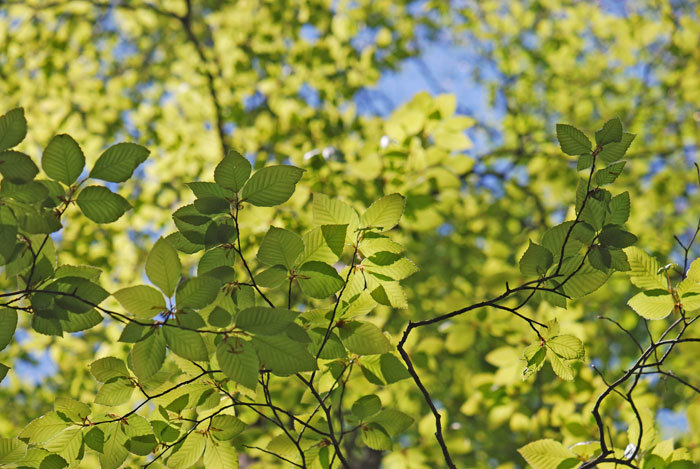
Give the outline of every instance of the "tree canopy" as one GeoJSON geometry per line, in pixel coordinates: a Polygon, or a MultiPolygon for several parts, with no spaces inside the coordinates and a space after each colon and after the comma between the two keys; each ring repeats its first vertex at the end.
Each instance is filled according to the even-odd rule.
{"type": "Polygon", "coordinates": [[[700,463],[700,387],[693,358],[700,350],[696,321],[700,310],[699,212],[700,76],[700,4],[692,1],[578,2],[551,0],[412,1],[406,0],[200,1],[0,0],[0,317],[0,467],[297,467],[428,468],[437,467],[690,469],[700,463]],[[398,103],[379,86],[412,66],[427,88],[398,103]],[[454,53],[453,63],[438,68],[429,58],[435,47],[454,53]],[[450,86],[449,72],[468,83],[471,101],[450,86]]]}

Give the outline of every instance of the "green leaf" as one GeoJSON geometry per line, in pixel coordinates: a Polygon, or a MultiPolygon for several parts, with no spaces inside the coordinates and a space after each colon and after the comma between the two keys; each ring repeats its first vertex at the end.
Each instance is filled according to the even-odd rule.
{"type": "Polygon", "coordinates": [[[387,277],[393,280],[402,280],[414,274],[418,269],[416,265],[409,259],[400,255],[387,252],[378,252],[362,261],[362,265],[365,267],[366,271],[381,277],[387,277]]]}
{"type": "Polygon", "coordinates": [[[200,458],[204,451],[206,443],[206,437],[201,433],[194,431],[189,434],[177,451],[171,455],[167,462],[169,468],[178,469],[185,469],[195,464],[200,458]]]}
{"type": "Polygon", "coordinates": [[[626,222],[629,217],[630,211],[630,201],[629,194],[627,191],[612,198],[608,206],[609,210],[606,216],[605,224],[612,224],[621,225],[626,222]]]}
{"type": "Polygon", "coordinates": [[[584,358],[585,353],[583,343],[576,337],[572,335],[568,335],[559,335],[551,338],[546,341],[546,346],[556,354],[565,359],[575,359],[579,360],[584,358]]]}
{"type": "Polygon", "coordinates": [[[150,454],[155,448],[157,446],[158,442],[153,434],[147,435],[138,435],[133,437],[129,439],[125,442],[125,448],[130,452],[137,455],[142,456],[146,456],[150,454]]]}
{"type": "Polygon", "coordinates": [[[147,148],[137,144],[123,142],[111,146],[99,157],[90,173],[89,177],[117,183],[125,181],[130,178],[137,167],[146,160],[150,152],[147,148]]]}
{"type": "Polygon", "coordinates": [[[250,307],[239,312],[236,319],[236,326],[242,330],[256,334],[273,335],[283,332],[296,319],[297,313],[286,309],[278,308],[256,307],[250,307]]]}
{"type": "Polygon", "coordinates": [[[576,458],[576,454],[559,442],[549,439],[543,439],[531,443],[517,450],[529,464],[535,469],[552,469],[557,468],[563,462],[572,458],[576,458]]]}
{"type": "Polygon", "coordinates": [[[238,339],[228,339],[219,343],[216,352],[217,360],[222,370],[227,377],[240,384],[250,389],[255,390],[258,379],[260,366],[257,355],[251,342],[238,339]]]}
{"type": "Polygon", "coordinates": [[[82,150],[77,142],[71,136],[64,134],[54,136],[50,141],[43,152],[41,164],[44,171],[51,179],[61,182],[69,186],[75,182],[82,172],[85,164],[85,157],[82,150]]]}
{"type": "Polygon", "coordinates": [[[637,242],[637,237],[631,233],[614,226],[606,226],[599,235],[599,240],[603,246],[612,246],[618,248],[625,248],[637,242]]]}
{"type": "Polygon", "coordinates": [[[577,162],[577,170],[579,171],[587,169],[591,167],[593,163],[593,158],[591,154],[584,154],[579,157],[579,158],[577,162]]]}
{"type": "Polygon", "coordinates": [[[316,363],[313,356],[311,356],[304,345],[298,342],[292,340],[286,336],[278,335],[280,336],[257,336],[253,337],[253,344],[260,358],[261,362],[275,374],[279,376],[289,376],[299,372],[312,371],[316,369],[316,363]]]}
{"type": "Polygon", "coordinates": [[[288,269],[281,265],[275,265],[256,275],[255,276],[256,281],[259,286],[267,288],[276,288],[288,279],[289,275],[288,269]]]}
{"type": "Polygon", "coordinates": [[[394,193],[381,198],[373,203],[362,216],[360,222],[361,226],[365,228],[371,227],[377,231],[388,231],[395,227],[399,222],[405,206],[405,197],[397,193],[394,193]]]}
{"type": "Polygon", "coordinates": [[[143,340],[134,344],[130,353],[133,373],[138,377],[139,381],[146,381],[158,372],[161,368],[165,359],[166,351],[166,343],[160,333],[155,332],[143,340]]]}
{"type": "Polygon", "coordinates": [[[530,241],[528,248],[521,258],[519,263],[521,273],[526,276],[542,276],[546,274],[547,270],[553,263],[553,255],[549,250],[541,246],[530,241]]]}
{"type": "Polygon", "coordinates": [[[359,216],[355,210],[345,203],[337,199],[332,199],[324,194],[315,193],[313,197],[313,205],[312,210],[314,223],[317,225],[348,225],[347,232],[347,236],[350,242],[355,242],[355,234],[360,222],[359,216]]]}
{"type": "Polygon", "coordinates": [[[81,190],[77,198],[77,203],[84,215],[96,223],[111,223],[119,219],[131,206],[127,200],[105,187],[99,186],[88,186],[81,190]]]}
{"type": "Polygon", "coordinates": [[[149,319],[166,310],[166,303],[162,293],[153,287],[145,285],[139,285],[131,287],[124,288],[112,294],[122,306],[131,314],[140,319],[149,319]]]}
{"type": "Polygon", "coordinates": [[[39,469],[62,469],[69,466],[68,462],[57,454],[50,454],[44,458],[39,466],[39,469]]]}
{"type": "Polygon", "coordinates": [[[574,221],[568,221],[555,226],[548,230],[543,236],[541,240],[541,245],[548,249],[553,254],[553,262],[558,262],[561,255],[562,247],[566,239],[566,246],[564,250],[564,258],[569,257],[579,252],[581,244],[574,235],[577,231],[579,223],[576,226],[567,240],[567,234],[574,221]]]}
{"type": "Polygon", "coordinates": [[[373,394],[364,396],[355,401],[352,406],[352,413],[360,419],[364,420],[378,413],[381,409],[381,401],[379,397],[373,394]]]}
{"type": "Polygon", "coordinates": [[[257,206],[264,206],[268,207],[282,204],[288,200],[294,192],[296,184],[301,178],[304,170],[293,166],[281,165],[263,168],[255,172],[252,177],[248,180],[243,188],[241,196],[243,200],[257,206]]]}
{"type": "Polygon", "coordinates": [[[316,261],[323,262],[327,264],[333,264],[337,262],[344,248],[347,234],[347,225],[324,225],[320,227],[317,227],[303,235],[304,250],[299,259],[300,264],[310,261],[316,261]]]}
{"type": "Polygon", "coordinates": [[[7,366],[1,363],[0,364],[0,382],[2,382],[6,376],[10,368],[7,366]]]}
{"type": "Polygon", "coordinates": [[[222,441],[227,441],[238,435],[246,428],[246,424],[238,418],[232,415],[222,414],[218,414],[212,418],[211,423],[210,431],[213,437],[222,441]]]}
{"type": "Polygon", "coordinates": [[[105,382],[113,378],[122,377],[128,377],[129,373],[124,362],[121,360],[114,357],[105,357],[92,362],[89,366],[90,371],[97,381],[105,382]]]}
{"type": "Polygon", "coordinates": [[[162,238],[160,238],[154,245],[147,258],[145,267],[146,273],[151,282],[156,285],[159,289],[165,293],[166,297],[172,297],[180,278],[182,269],[180,261],[175,248],[162,238]]]}
{"type": "Polygon", "coordinates": [[[206,276],[201,276],[187,279],[178,285],[176,293],[176,303],[179,309],[188,308],[200,309],[211,304],[216,298],[222,285],[217,278],[206,276]]]}
{"type": "Polygon", "coordinates": [[[0,151],[4,151],[17,145],[25,138],[27,130],[27,125],[23,108],[19,107],[20,108],[15,108],[0,117],[0,151]]]}
{"type": "Polygon", "coordinates": [[[0,438],[0,464],[7,465],[21,461],[27,453],[27,445],[23,442],[15,438],[0,438]]]}
{"type": "Polygon", "coordinates": [[[16,184],[24,184],[31,181],[38,173],[38,169],[36,165],[28,155],[20,152],[8,150],[0,153],[0,172],[7,181],[16,184]]]}
{"type": "Polygon", "coordinates": [[[197,275],[203,275],[219,267],[233,267],[235,262],[235,250],[231,248],[217,247],[207,251],[201,258],[198,264],[197,271],[197,275]]]}
{"type": "Polygon", "coordinates": [[[130,400],[135,386],[130,379],[123,377],[117,377],[109,380],[100,387],[95,398],[94,402],[101,405],[114,406],[120,405],[130,400]]]}
{"type": "Polygon", "coordinates": [[[218,443],[211,439],[206,441],[206,447],[204,451],[203,460],[204,467],[208,469],[238,469],[239,465],[237,450],[234,447],[218,443]]]}
{"type": "Polygon", "coordinates": [[[241,190],[250,177],[252,166],[248,160],[235,150],[229,150],[227,156],[216,166],[214,174],[214,178],[217,184],[222,187],[237,192],[241,190]]]}
{"type": "Polygon", "coordinates": [[[604,185],[609,184],[615,181],[620,174],[621,174],[626,163],[624,160],[619,162],[613,163],[606,167],[596,172],[594,176],[593,181],[596,185],[600,186],[604,185]]]}
{"type": "Polygon", "coordinates": [[[278,265],[282,265],[290,269],[294,267],[295,261],[304,250],[304,244],[302,239],[299,235],[288,230],[274,227],[270,227],[260,246],[257,256],[259,261],[263,264],[271,266],[278,265]]]}
{"type": "Polygon", "coordinates": [[[390,436],[394,437],[398,436],[411,426],[410,425],[414,422],[413,418],[400,411],[393,409],[384,409],[372,417],[369,421],[380,424],[387,432],[390,436]]]}
{"type": "MultiPolygon", "coordinates": [[[[195,331],[166,326],[161,328],[167,345],[170,350],[181,357],[188,360],[199,361],[206,361],[208,357],[207,349],[201,335],[195,331]]],[[[168,324],[173,324],[170,320],[168,324]]]]}
{"type": "Polygon", "coordinates": [[[83,403],[64,396],[58,396],[54,402],[54,409],[58,414],[66,417],[73,422],[80,423],[91,413],[90,407],[83,403]]]}
{"type": "Polygon", "coordinates": [[[340,339],[347,349],[352,352],[361,355],[367,355],[380,354],[390,352],[393,348],[389,341],[379,328],[369,322],[350,321],[338,326],[340,339]]]}
{"type": "Polygon", "coordinates": [[[630,266],[629,276],[631,282],[638,287],[647,290],[652,290],[656,289],[667,290],[668,286],[665,278],[662,274],[658,273],[659,269],[659,265],[655,258],[650,256],[640,248],[634,247],[630,247],[625,250],[630,266]]]}
{"type": "MultiPolygon", "coordinates": [[[[588,294],[598,289],[606,282],[610,275],[610,272],[604,272],[594,268],[587,259],[579,270],[563,285],[564,293],[573,298],[579,298],[588,294]]],[[[578,268],[582,261],[582,256],[575,256],[564,261],[562,265],[562,269],[560,273],[565,277],[578,268]]]]}
{"type": "Polygon", "coordinates": [[[56,412],[52,411],[30,422],[19,434],[19,438],[31,444],[38,444],[46,442],[73,424],[61,418],[56,412]]]}
{"type": "Polygon", "coordinates": [[[207,215],[227,213],[229,212],[231,206],[229,201],[225,199],[216,197],[206,197],[204,198],[199,198],[194,201],[194,206],[197,211],[203,214],[207,215]]]}
{"type": "Polygon", "coordinates": [[[385,429],[380,425],[376,423],[370,423],[361,427],[361,437],[364,444],[373,449],[379,451],[386,450],[390,450],[392,446],[391,438],[385,429]]]}
{"type": "Polygon", "coordinates": [[[11,341],[14,335],[18,319],[17,311],[9,308],[0,308],[0,350],[4,349],[11,341]]]}
{"type": "Polygon", "coordinates": [[[543,367],[546,356],[546,348],[537,343],[527,346],[523,353],[523,357],[526,361],[526,366],[523,372],[523,380],[536,373],[543,367]]]}
{"type": "Polygon", "coordinates": [[[606,122],[601,129],[595,132],[595,138],[597,145],[603,146],[615,142],[621,142],[623,130],[621,120],[617,117],[606,122]]]}
{"type": "Polygon", "coordinates": [[[600,271],[605,272],[611,267],[612,258],[610,252],[607,248],[596,245],[591,247],[591,249],[588,255],[588,259],[591,266],[600,271]]]}
{"type": "Polygon", "coordinates": [[[638,314],[646,319],[655,320],[662,319],[669,315],[674,308],[675,303],[672,296],[667,293],[649,295],[648,293],[640,292],[629,300],[627,304],[638,314]]]}
{"type": "Polygon", "coordinates": [[[637,135],[629,133],[624,133],[622,136],[621,141],[607,144],[599,154],[597,158],[603,163],[608,164],[619,160],[624,157],[626,152],[637,135]]]}
{"type": "MultiPolygon", "coordinates": [[[[648,407],[642,407],[637,409],[642,423],[642,427],[641,444],[639,444],[639,450],[640,454],[654,447],[657,441],[657,433],[654,422],[655,422],[655,415],[648,407]]],[[[628,428],[627,433],[629,443],[633,444],[637,446],[639,442],[640,428],[637,418],[632,418],[628,428]]]]}
{"type": "Polygon", "coordinates": [[[333,267],[321,262],[311,261],[304,264],[299,270],[297,279],[304,294],[313,298],[323,299],[339,291],[344,286],[344,281],[333,267]]]}
{"type": "Polygon", "coordinates": [[[579,130],[571,125],[563,124],[557,124],[556,129],[557,137],[559,141],[561,149],[565,153],[574,156],[592,152],[591,151],[592,144],[589,139],[579,130]]]}

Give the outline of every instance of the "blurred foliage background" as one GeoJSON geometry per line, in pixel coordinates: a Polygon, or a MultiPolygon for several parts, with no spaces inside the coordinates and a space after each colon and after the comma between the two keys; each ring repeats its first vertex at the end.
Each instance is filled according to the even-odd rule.
{"type": "MultiPolygon", "coordinates": [[[[687,243],[698,222],[698,175],[695,170],[700,140],[700,3],[694,1],[426,0],[186,0],[120,1],[0,0],[0,102],[3,110],[24,106],[31,131],[20,149],[36,158],[54,133],[70,133],[81,145],[90,165],[109,144],[130,139],[148,147],[154,156],[120,192],[136,207],[116,223],[97,228],[71,209],[58,241],[62,263],[101,265],[112,275],[102,279],[107,289],[138,282],[147,251],[159,235],[173,231],[172,211],[192,198],[184,183],[212,177],[214,167],[231,147],[257,162],[289,162],[307,170],[287,210],[254,208],[247,213],[243,239],[259,240],[271,224],[302,230],[310,225],[310,198],[313,191],[339,196],[361,208],[382,195],[397,192],[407,195],[407,207],[398,235],[421,270],[407,281],[407,309],[377,309],[374,320],[397,337],[409,319],[422,319],[489,298],[521,280],[516,263],[529,241],[570,214],[576,187],[575,160],[561,154],[554,138],[554,122],[566,122],[591,131],[618,115],[628,131],[638,134],[617,189],[629,191],[633,202],[629,229],[640,237],[639,245],[665,263],[683,259],[673,234],[687,243]]],[[[527,324],[489,309],[413,335],[408,347],[424,380],[445,415],[447,441],[459,467],[525,467],[515,450],[532,439],[551,437],[568,445],[598,438],[590,409],[605,384],[587,365],[579,368],[575,382],[560,382],[549,369],[525,383],[521,378],[527,324]]],[[[3,355],[16,366],[0,388],[0,436],[15,436],[26,423],[50,409],[55,395],[90,398],[96,389],[85,365],[97,356],[125,354],[113,322],[86,332],[56,339],[26,331],[3,355]]],[[[583,338],[588,358],[611,380],[635,357],[636,345],[612,324],[597,319],[598,314],[613,317],[644,341],[645,325],[625,303],[634,293],[626,277],[618,274],[601,290],[564,310],[534,301],[526,312],[539,320],[558,318],[563,330],[583,338]]],[[[418,419],[392,452],[354,451],[355,467],[438,468],[443,462],[428,409],[410,379],[384,388],[358,379],[349,402],[375,387],[381,398],[418,419]]],[[[700,400],[673,380],[649,379],[638,388],[638,400],[656,413],[659,439],[673,438],[700,462],[700,400]]],[[[611,398],[605,412],[616,446],[625,448],[630,413],[620,401],[611,398]]],[[[700,349],[697,344],[686,344],[667,366],[698,386],[694,363],[700,349]]],[[[271,467],[272,461],[258,455],[241,462],[249,467],[271,467]]],[[[282,399],[294,390],[276,389],[282,399]]]]}

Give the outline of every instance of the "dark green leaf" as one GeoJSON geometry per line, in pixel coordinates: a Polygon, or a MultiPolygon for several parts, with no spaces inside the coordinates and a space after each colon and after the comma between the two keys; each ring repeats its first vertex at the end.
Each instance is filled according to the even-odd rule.
{"type": "Polygon", "coordinates": [[[610,253],[608,249],[604,247],[596,245],[592,247],[589,253],[588,258],[591,266],[598,270],[605,272],[611,267],[611,257],[610,253]]]}
{"type": "Polygon", "coordinates": [[[286,309],[278,308],[256,307],[252,307],[243,310],[238,313],[236,320],[236,326],[241,329],[251,333],[269,335],[279,334],[287,328],[296,319],[297,313],[286,309]]]}
{"type": "Polygon", "coordinates": [[[53,137],[49,142],[43,153],[41,163],[43,171],[52,179],[61,182],[69,186],[75,182],[82,172],[85,164],[85,157],[78,143],[71,137],[65,134],[61,134],[53,137]]]}
{"type": "Polygon", "coordinates": [[[598,155],[597,159],[603,163],[608,164],[619,160],[623,158],[627,150],[636,136],[635,134],[627,133],[623,133],[621,141],[607,144],[598,155]]]}
{"type": "Polygon", "coordinates": [[[631,233],[614,226],[606,226],[599,235],[600,243],[604,246],[610,246],[618,248],[624,248],[632,245],[637,241],[637,237],[631,233]]]}
{"type": "Polygon", "coordinates": [[[147,159],[150,151],[144,147],[133,143],[118,143],[111,146],[99,157],[90,173],[90,177],[116,183],[125,181],[130,178],[136,168],[147,159]]]}
{"type": "Polygon", "coordinates": [[[131,206],[127,200],[105,187],[99,186],[88,186],[81,190],[77,199],[77,203],[85,216],[96,223],[110,223],[119,219],[131,206]]]}
{"type": "Polygon", "coordinates": [[[313,356],[311,356],[304,345],[298,342],[292,340],[286,336],[280,335],[275,336],[257,336],[253,337],[253,344],[262,363],[274,373],[279,376],[289,376],[299,372],[308,371],[312,371],[316,369],[316,363],[313,356]]]}
{"type": "Polygon", "coordinates": [[[230,150],[227,155],[217,166],[215,170],[214,177],[217,184],[222,187],[237,192],[241,190],[250,177],[252,166],[248,160],[235,150],[230,150]]]}
{"type": "Polygon", "coordinates": [[[595,132],[595,138],[597,145],[603,146],[615,142],[619,142],[622,138],[622,121],[617,117],[606,122],[601,129],[595,132]]]}
{"type": "Polygon", "coordinates": [[[3,151],[13,147],[20,143],[24,138],[26,136],[27,126],[23,108],[19,107],[11,110],[0,117],[0,151],[3,151]]]}
{"type": "Polygon", "coordinates": [[[591,152],[592,145],[589,139],[579,130],[571,125],[563,124],[557,124],[556,127],[557,137],[559,141],[562,151],[567,154],[573,156],[580,155],[591,152]]]}
{"type": "Polygon", "coordinates": [[[540,276],[544,275],[553,262],[553,255],[549,250],[541,246],[530,241],[528,248],[520,260],[520,270],[523,275],[528,276],[540,276]]]}
{"type": "Polygon", "coordinates": [[[600,186],[604,185],[609,184],[615,181],[620,174],[621,174],[626,163],[625,161],[621,161],[610,165],[605,168],[600,170],[595,173],[593,181],[596,185],[600,186]]]}
{"type": "Polygon", "coordinates": [[[217,296],[221,287],[221,282],[215,278],[207,276],[201,276],[188,279],[178,285],[176,296],[176,303],[179,308],[189,308],[200,309],[212,303],[217,296]]]}
{"type": "Polygon", "coordinates": [[[313,298],[323,299],[339,291],[344,286],[344,281],[339,275],[335,269],[327,264],[316,261],[312,261],[304,264],[299,270],[298,282],[303,292],[307,295],[313,298]]]}
{"type": "Polygon", "coordinates": [[[31,181],[38,173],[38,168],[28,155],[15,151],[9,150],[0,153],[0,174],[7,180],[15,184],[24,184],[31,181]]]}

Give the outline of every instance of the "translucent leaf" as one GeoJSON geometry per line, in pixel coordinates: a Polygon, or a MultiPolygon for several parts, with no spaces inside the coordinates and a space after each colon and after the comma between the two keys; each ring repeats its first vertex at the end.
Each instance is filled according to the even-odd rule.
{"type": "Polygon", "coordinates": [[[281,333],[296,319],[297,313],[283,308],[251,307],[239,312],[236,319],[236,326],[241,329],[256,334],[273,335],[281,333]]]}
{"type": "Polygon", "coordinates": [[[146,381],[161,369],[164,361],[166,352],[166,346],[165,341],[160,333],[153,333],[143,340],[134,344],[130,353],[133,373],[137,376],[140,381],[146,381]]]}
{"type": "Polygon", "coordinates": [[[347,232],[348,242],[355,242],[355,234],[360,222],[359,216],[355,210],[347,204],[337,199],[333,199],[323,194],[315,193],[313,197],[313,206],[312,210],[314,223],[317,225],[348,225],[347,232]]]}
{"type": "Polygon", "coordinates": [[[639,447],[640,453],[650,449],[656,444],[657,438],[657,432],[655,426],[655,421],[654,414],[649,408],[643,407],[637,409],[642,422],[642,427],[641,444],[639,444],[640,428],[639,423],[636,416],[631,417],[629,427],[627,433],[629,443],[639,447]]]}
{"type": "Polygon", "coordinates": [[[526,276],[540,276],[544,275],[553,262],[553,254],[547,249],[530,241],[528,248],[521,258],[519,264],[521,273],[526,276]]]}
{"type": "Polygon", "coordinates": [[[644,292],[640,292],[628,301],[628,305],[633,309],[641,316],[647,319],[654,320],[662,319],[669,315],[673,309],[675,304],[673,298],[670,294],[666,293],[655,295],[650,295],[644,292]]]}
{"type": "Polygon", "coordinates": [[[556,131],[560,146],[563,152],[569,155],[575,156],[591,152],[591,142],[581,131],[571,125],[563,124],[556,124],[556,131]]]}
{"type": "Polygon", "coordinates": [[[109,380],[100,387],[95,397],[94,403],[109,406],[117,406],[129,401],[132,395],[134,389],[134,385],[129,378],[122,377],[116,377],[109,380]]]}
{"type": "Polygon", "coordinates": [[[228,339],[219,343],[216,352],[218,363],[225,375],[234,381],[250,389],[255,390],[259,374],[259,363],[258,358],[251,342],[233,339],[228,339]]]}
{"type": "Polygon", "coordinates": [[[381,198],[373,203],[362,216],[360,223],[362,227],[369,227],[379,231],[386,231],[390,230],[398,224],[405,206],[405,198],[398,193],[394,193],[381,198]]]}
{"type": "Polygon", "coordinates": [[[241,433],[246,428],[246,424],[238,418],[232,415],[222,414],[212,417],[210,431],[213,437],[222,441],[227,441],[241,433]]]}
{"type": "Polygon", "coordinates": [[[564,359],[583,359],[584,355],[585,355],[583,343],[576,337],[572,335],[559,335],[547,340],[546,343],[547,347],[564,359]]]}
{"type": "Polygon", "coordinates": [[[201,276],[199,277],[189,278],[178,285],[176,293],[176,303],[179,309],[189,308],[200,309],[211,304],[216,298],[221,287],[221,283],[217,278],[210,276],[201,276]]]}
{"type": "Polygon", "coordinates": [[[46,442],[71,425],[72,424],[62,419],[56,412],[52,411],[32,421],[22,430],[18,436],[21,439],[25,440],[30,444],[38,444],[46,442]]]}
{"type": "Polygon", "coordinates": [[[380,424],[387,432],[390,436],[394,437],[398,436],[407,429],[409,428],[414,421],[414,419],[402,412],[395,409],[383,409],[369,420],[371,421],[380,424]]]}
{"type": "Polygon", "coordinates": [[[329,264],[333,264],[337,262],[343,250],[347,233],[347,225],[323,225],[312,230],[303,235],[304,250],[298,261],[301,264],[310,261],[317,261],[329,264]]]}
{"type": "Polygon", "coordinates": [[[252,166],[248,160],[235,150],[229,150],[227,156],[216,166],[214,174],[214,178],[217,184],[222,187],[237,192],[241,190],[250,177],[252,166]]]}
{"type": "Polygon", "coordinates": [[[121,360],[114,357],[105,357],[92,362],[89,366],[90,371],[97,381],[105,382],[113,378],[120,377],[128,377],[129,373],[124,362],[121,360]]]}
{"type": "Polygon", "coordinates": [[[369,322],[350,321],[339,326],[339,335],[342,342],[349,351],[362,355],[369,355],[385,353],[391,351],[393,347],[389,341],[379,328],[369,322]]]}
{"type": "Polygon", "coordinates": [[[82,150],[77,142],[71,136],[64,134],[53,136],[49,142],[43,153],[41,163],[43,171],[52,179],[61,182],[69,186],[75,182],[82,172],[85,164],[85,157],[82,150]]]}
{"type": "Polygon", "coordinates": [[[321,262],[311,261],[304,264],[298,271],[299,277],[297,277],[300,287],[305,294],[313,298],[323,299],[339,291],[344,286],[344,281],[333,267],[321,262]]]}
{"type": "Polygon", "coordinates": [[[180,261],[175,248],[162,238],[160,238],[154,245],[147,258],[145,268],[148,277],[159,289],[165,293],[166,297],[172,297],[180,277],[182,269],[180,261]]]}
{"type": "Polygon", "coordinates": [[[280,165],[263,168],[255,172],[252,177],[248,180],[243,188],[241,196],[243,200],[257,206],[273,206],[281,204],[287,201],[294,192],[296,183],[301,179],[304,170],[293,166],[280,165]]]}
{"type": "Polygon", "coordinates": [[[76,201],[84,215],[95,223],[111,223],[119,219],[131,206],[127,200],[105,187],[99,186],[88,186],[81,190],[76,201]]]}
{"type": "Polygon", "coordinates": [[[27,451],[27,445],[23,442],[14,438],[0,438],[0,464],[12,464],[21,461],[24,457],[27,451]]]}
{"type": "Polygon", "coordinates": [[[204,451],[206,443],[206,437],[202,434],[196,431],[192,431],[187,437],[177,451],[170,456],[167,462],[169,468],[178,469],[185,469],[195,464],[200,458],[204,451]]]}
{"type": "Polygon", "coordinates": [[[572,458],[577,459],[576,454],[559,442],[549,439],[543,439],[531,443],[517,450],[529,464],[535,469],[551,469],[558,468],[561,463],[572,458]]]}
{"type": "Polygon", "coordinates": [[[124,288],[112,294],[122,306],[131,314],[140,319],[150,319],[162,312],[166,309],[165,299],[160,291],[150,286],[144,285],[139,285],[131,287],[124,288]]]}
{"type": "Polygon", "coordinates": [[[641,249],[634,247],[630,247],[625,250],[630,266],[630,270],[628,274],[632,283],[638,287],[647,290],[660,289],[667,290],[668,286],[665,277],[658,272],[660,266],[656,260],[641,249]]]}
{"type": "Polygon", "coordinates": [[[298,342],[292,340],[285,336],[257,336],[253,337],[253,344],[263,364],[275,374],[281,376],[288,376],[299,372],[308,371],[312,371],[316,369],[316,364],[314,359],[309,353],[304,345],[298,342]]]}
{"type": "Polygon", "coordinates": [[[0,151],[3,151],[13,147],[20,143],[24,138],[26,136],[27,126],[23,108],[19,107],[11,110],[0,117],[0,151]]]}
{"type": "Polygon", "coordinates": [[[90,173],[90,177],[116,183],[125,181],[130,178],[137,167],[146,160],[150,152],[147,148],[137,144],[123,142],[110,146],[97,160],[90,173]]]}
{"type": "Polygon", "coordinates": [[[297,259],[304,249],[304,244],[302,238],[297,234],[285,229],[271,227],[268,231],[261,244],[257,256],[259,261],[264,264],[269,266],[282,265],[289,269],[293,268],[297,259]]]}
{"type": "Polygon", "coordinates": [[[213,440],[207,440],[206,447],[204,451],[203,459],[204,467],[214,469],[238,469],[239,465],[237,450],[234,447],[219,443],[213,440]]]}
{"type": "Polygon", "coordinates": [[[570,364],[565,360],[556,354],[551,351],[553,350],[549,349],[547,351],[547,359],[549,360],[553,370],[562,380],[570,381],[574,379],[574,371],[570,364]]]}
{"type": "MultiPolygon", "coordinates": [[[[165,341],[170,350],[181,357],[189,360],[198,361],[204,361],[208,359],[208,353],[204,342],[200,334],[191,330],[180,329],[176,327],[163,327],[162,330],[165,341]]],[[[175,321],[178,319],[176,315],[175,321]]],[[[169,323],[173,323],[170,319],[169,323]]]]}
{"type": "Polygon", "coordinates": [[[355,401],[352,406],[352,413],[359,418],[363,420],[376,414],[381,410],[381,401],[379,397],[373,394],[364,396],[355,401]]]}
{"type": "Polygon", "coordinates": [[[378,451],[385,450],[391,450],[392,444],[390,436],[382,426],[376,423],[371,423],[366,425],[361,426],[361,430],[360,434],[364,444],[373,449],[378,451]]]}
{"type": "Polygon", "coordinates": [[[91,413],[90,407],[83,403],[64,396],[58,396],[54,402],[54,409],[57,413],[61,414],[74,422],[80,423],[86,417],[91,413]]]}

